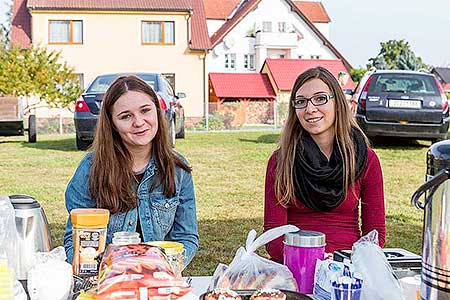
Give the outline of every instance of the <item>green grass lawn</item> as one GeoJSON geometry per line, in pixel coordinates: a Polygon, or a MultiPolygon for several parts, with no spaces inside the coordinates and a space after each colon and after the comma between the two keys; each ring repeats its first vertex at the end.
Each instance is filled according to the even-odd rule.
{"type": "MultiPolygon", "coordinates": [[[[200,245],[199,252],[184,274],[189,275],[211,275],[218,263],[230,263],[237,248],[244,245],[246,236],[249,230],[256,229],[259,235],[262,231],[265,169],[267,160],[274,149],[279,135],[271,131],[261,132],[206,133],[187,133],[186,139],[177,141],[177,150],[186,156],[192,165],[197,199],[197,207],[199,223],[200,245]]],[[[25,137],[0,137],[0,194],[20,193],[34,196],[44,208],[50,223],[54,245],[61,245],[67,214],[64,205],[64,190],[77,165],[85,153],[75,149],[74,135],[48,136],[39,135],[37,144],[27,144],[25,137]]],[[[420,254],[423,212],[412,207],[410,203],[411,195],[424,180],[426,168],[426,152],[430,142],[413,142],[397,141],[374,145],[375,149],[380,158],[384,176],[387,219],[387,247],[401,247],[420,254]]]]}

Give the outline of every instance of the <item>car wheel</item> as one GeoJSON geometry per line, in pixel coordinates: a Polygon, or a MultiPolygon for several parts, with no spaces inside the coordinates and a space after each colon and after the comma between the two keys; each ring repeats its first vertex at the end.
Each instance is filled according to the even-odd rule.
{"type": "Polygon", "coordinates": [[[28,129],[28,142],[31,143],[35,143],[37,139],[36,126],[36,117],[35,115],[31,115],[29,116],[28,129]]]}
{"type": "Polygon", "coordinates": [[[176,129],[175,128],[175,120],[173,117],[170,123],[170,139],[172,147],[175,147],[176,129]]]}
{"type": "Polygon", "coordinates": [[[76,146],[78,150],[84,151],[88,149],[92,142],[84,141],[78,136],[78,133],[76,136],[76,146]]]}
{"type": "Polygon", "coordinates": [[[184,139],[185,137],[185,124],[184,117],[183,117],[180,122],[181,123],[180,126],[180,131],[176,134],[176,138],[179,138],[184,139]]]}

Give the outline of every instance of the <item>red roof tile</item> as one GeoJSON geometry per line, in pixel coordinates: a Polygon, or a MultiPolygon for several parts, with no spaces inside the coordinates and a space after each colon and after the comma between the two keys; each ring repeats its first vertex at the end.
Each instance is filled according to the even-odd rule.
{"type": "Polygon", "coordinates": [[[192,37],[189,46],[191,50],[210,49],[210,41],[207,29],[206,21],[203,4],[203,0],[101,0],[27,0],[15,0],[13,13],[12,42],[27,47],[30,45],[31,37],[31,16],[28,9],[65,10],[121,10],[128,11],[132,10],[141,11],[181,11],[192,12],[191,23],[191,29],[192,37]]]}
{"type": "Polygon", "coordinates": [[[11,33],[11,44],[19,46],[23,48],[29,48],[31,43],[31,16],[26,6],[26,0],[15,0],[13,6],[13,13],[11,33]]]}
{"type": "MultiPolygon", "coordinates": [[[[251,11],[256,7],[261,0],[248,0],[234,15],[234,16],[222,25],[211,37],[211,47],[213,48],[220,43],[231,30],[251,11]]],[[[347,69],[352,69],[352,67],[344,57],[332,44],[317,28],[301,11],[293,2],[292,0],[285,0],[287,4],[291,7],[292,11],[296,13],[316,35],[322,41],[324,46],[328,47],[343,63],[347,69]]]]}
{"type": "Polygon", "coordinates": [[[327,23],[331,22],[331,21],[324,7],[321,2],[316,2],[298,1],[294,1],[295,6],[312,22],[315,23],[327,23]]]}
{"type": "Polygon", "coordinates": [[[226,20],[240,1],[241,0],[204,0],[206,19],[226,20]]]}
{"type": "Polygon", "coordinates": [[[28,8],[33,9],[55,9],[100,10],[98,9],[107,10],[147,10],[170,11],[178,10],[179,11],[189,11],[192,7],[191,0],[94,0],[28,0],[28,8]]]}
{"type": "Polygon", "coordinates": [[[190,48],[198,50],[201,49],[211,49],[211,44],[207,28],[205,13],[203,2],[203,0],[192,0],[193,13],[192,17],[191,24],[192,37],[190,43],[190,48]]]}
{"type": "Polygon", "coordinates": [[[209,78],[214,89],[216,96],[220,98],[275,98],[275,92],[274,92],[268,77],[266,74],[256,73],[209,73],[209,78]]]}
{"type": "MultiPolygon", "coordinates": [[[[310,68],[321,66],[327,69],[337,77],[340,71],[349,73],[349,71],[340,60],[331,60],[309,59],[266,59],[264,65],[267,65],[269,71],[276,85],[279,90],[291,90],[298,75],[310,68]]],[[[350,77],[344,88],[347,89],[354,89],[355,84],[350,77]]]]}

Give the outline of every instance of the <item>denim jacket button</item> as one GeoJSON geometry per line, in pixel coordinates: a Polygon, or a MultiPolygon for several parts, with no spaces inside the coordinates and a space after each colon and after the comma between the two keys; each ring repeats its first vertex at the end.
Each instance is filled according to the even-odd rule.
{"type": "Polygon", "coordinates": [[[134,221],[132,220],[131,221],[130,219],[129,224],[131,227],[134,223],[134,221]]]}
{"type": "Polygon", "coordinates": [[[165,204],[165,208],[168,209],[170,207],[169,203],[166,202],[165,204]]]}

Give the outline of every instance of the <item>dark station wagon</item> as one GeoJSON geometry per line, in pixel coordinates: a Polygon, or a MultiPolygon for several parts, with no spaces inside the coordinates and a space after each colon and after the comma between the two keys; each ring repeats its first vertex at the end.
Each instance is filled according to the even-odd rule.
{"type": "Polygon", "coordinates": [[[368,137],[386,136],[401,137],[430,140],[434,142],[446,139],[449,126],[449,112],[447,98],[439,81],[431,74],[423,72],[396,70],[377,70],[366,73],[357,87],[352,99],[357,102],[356,120],[368,137]]]}

